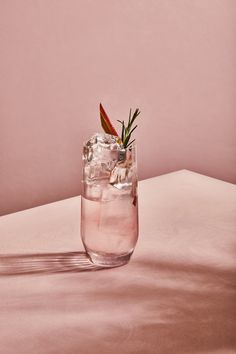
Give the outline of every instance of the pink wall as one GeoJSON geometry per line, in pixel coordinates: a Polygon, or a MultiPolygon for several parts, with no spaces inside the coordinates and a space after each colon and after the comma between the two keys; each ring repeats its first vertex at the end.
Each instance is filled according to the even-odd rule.
{"type": "Polygon", "coordinates": [[[139,144],[139,175],[141,179],[184,168],[236,183],[236,0],[230,0],[89,0],[13,0],[0,2],[0,204],[0,213],[4,214],[80,194],[82,141],[100,129],[98,114],[98,105],[101,100],[114,120],[126,118],[130,107],[140,107],[142,114],[136,136],[139,144]]]}

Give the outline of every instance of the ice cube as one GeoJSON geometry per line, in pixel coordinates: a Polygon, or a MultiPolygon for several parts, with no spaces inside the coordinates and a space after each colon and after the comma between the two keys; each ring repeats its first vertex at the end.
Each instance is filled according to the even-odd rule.
{"type": "Polygon", "coordinates": [[[109,179],[110,175],[110,171],[106,163],[94,162],[92,160],[92,162],[85,165],[84,168],[84,173],[83,180],[88,181],[98,180],[109,179]]]}
{"type": "Polygon", "coordinates": [[[110,181],[109,179],[110,184],[119,189],[128,189],[132,187],[132,183],[134,175],[134,170],[132,166],[131,162],[127,161],[123,162],[118,162],[112,171],[110,177],[110,181]]]}
{"type": "Polygon", "coordinates": [[[90,200],[97,201],[101,200],[102,194],[102,185],[101,185],[94,183],[84,183],[84,190],[83,194],[86,199],[90,200]]]}
{"type": "Polygon", "coordinates": [[[119,151],[124,147],[118,143],[118,137],[112,136],[114,135],[95,133],[84,146],[83,155],[83,157],[86,162],[97,161],[107,163],[114,160],[118,161],[119,159],[119,151]]]}
{"type": "Polygon", "coordinates": [[[123,189],[125,188],[119,189],[112,185],[108,183],[102,188],[102,192],[101,201],[104,202],[111,202],[117,199],[120,199],[129,196],[131,193],[131,189],[123,189]]]}

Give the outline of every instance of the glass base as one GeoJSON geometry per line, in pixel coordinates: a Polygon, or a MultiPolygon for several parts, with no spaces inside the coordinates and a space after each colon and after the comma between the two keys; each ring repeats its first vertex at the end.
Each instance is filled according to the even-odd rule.
{"type": "Polygon", "coordinates": [[[103,253],[96,253],[92,251],[88,250],[87,249],[87,253],[93,264],[103,267],[116,267],[124,265],[128,263],[133,252],[133,251],[127,254],[119,255],[103,253]]]}

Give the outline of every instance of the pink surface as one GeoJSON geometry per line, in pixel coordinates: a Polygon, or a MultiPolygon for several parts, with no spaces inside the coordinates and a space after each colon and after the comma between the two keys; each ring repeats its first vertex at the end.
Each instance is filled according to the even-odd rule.
{"type": "Polygon", "coordinates": [[[98,115],[98,105],[101,100],[114,121],[127,117],[130,107],[141,109],[142,114],[136,136],[139,148],[139,175],[141,179],[179,169],[186,168],[236,183],[236,116],[236,2],[232,0],[193,0],[189,1],[149,0],[93,1],[73,0],[45,1],[13,0],[0,2],[0,45],[1,49],[0,70],[0,214],[7,213],[75,195],[80,193],[82,141],[100,129],[98,115]]]}
{"type": "Polygon", "coordinates": [[[85,258],[79,235],[79,215],[80,197],[73,198],[10,215],[0,218],[1,251],[0,264],[0,316],[0,351],[5,354],[53,354],[96,353],[153,354],[186,354],[195,353],[236,354],[236,310],[235,301],[236,295],[235,284],[236,268],[235,245],[236,223],[236,186],[231,184],[186,171],[174,173],[143,181],[139,185],[140,207],[140,237],[131,262],[126,266],[114,269],[97,271],[85,258]]]}

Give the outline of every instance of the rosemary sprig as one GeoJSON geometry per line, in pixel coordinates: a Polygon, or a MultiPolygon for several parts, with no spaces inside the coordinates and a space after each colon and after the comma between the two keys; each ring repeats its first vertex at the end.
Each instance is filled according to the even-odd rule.
{"type": "Polygon", "coordinates": [[[124,148],[126,148],[132,144],[135,140],[134,138],[131,142],[130,141],[131,135],[137,127],[137,125],[136,124],[133,128],[133,124],[140,113],[141,113],[139,109],[137,107],[132,116],[132,111],[130,108],[128,123],[128,125],[126,126],[124,121],[122,121],[118,120],[118,121],[122,126],[121,135],[121,139],[123,143],[124,148]]]}

